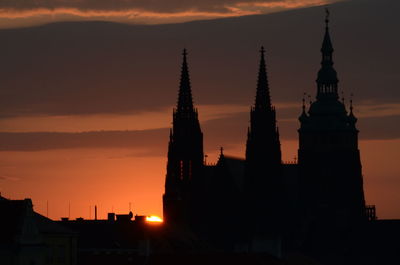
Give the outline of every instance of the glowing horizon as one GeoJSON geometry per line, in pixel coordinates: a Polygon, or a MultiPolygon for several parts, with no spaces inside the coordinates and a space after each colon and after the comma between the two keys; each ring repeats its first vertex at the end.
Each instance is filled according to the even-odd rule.
{"type": "Polygon", "coordinates": [[[147,216],[146,219],[147,222],[152,223],[162,223],[163,221],[164,220],[157,216],[147,216]]]}

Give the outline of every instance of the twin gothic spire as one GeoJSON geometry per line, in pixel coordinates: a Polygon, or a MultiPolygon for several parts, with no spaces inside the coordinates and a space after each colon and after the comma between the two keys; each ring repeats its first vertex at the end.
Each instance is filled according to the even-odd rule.
{"type": "MultiPolygon", "coordinates": [[[[183,51],[183,58],[181,70],[180,86],[179,90],[177,108],[177,112],[190,112],[194,111],[193,102],[189,72],[187,60],[187,51],[185,48],[183,51]]],[[[260,60],[257,86],[255,104],[255,109],[271,109],[271,101],[270,96],[269,85],[266,68],[265,57],[265,51],[264,47],[261,47],[260,54],[260,60]]]]}

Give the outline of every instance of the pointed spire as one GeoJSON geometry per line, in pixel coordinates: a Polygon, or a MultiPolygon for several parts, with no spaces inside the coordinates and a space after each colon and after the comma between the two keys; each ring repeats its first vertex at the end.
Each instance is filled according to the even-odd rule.
{"type": "Polygon", "coordinates": [[[330,14],[328,8],[326,8],[325,27],[325,33],[321,49],[322,57],[321,64],[321,68],[318,73],[317,84],[318,82],[318,89],[317,98],[320,99],[321,97],[338,98],[338,93],[337,88],[338,80],[336,71],[333,67],[333,55],[332,57],[334,51],[329,31],[329,21],[330,23],[329,16],[330,14]]]}
{"type": "Polygon", "coordinates": [[[325,27],[325,34],[322,46],[321,51],[323,54],[332,54],[334,50],[333,47],[330,36],[329,31],[329,24],[330,20],[329,19],[330,13],[328,8],[326,8],[325,27]]]}
{"type": "Polygon", "coordinates": [[[258,77],[257,90],[256,94],[255,107],[256,109],[260,108],[264,109],[267,108],[271,108],[271,102],[270,97],[268,80],[267,75],[265,59],[265,50],[263,46],[262,45],[260,52],[260,61],[258,77]]]}
{"type": "Polygon", "coordinates": [[[180,87],[178,101],[177,108],[177,112],[192,112],[194,111],[193,106],[193,102],[192,97],[190,80],[188,67],[187,60],[187,51],[185,48],[183,51],[183,59],[181,71],[180,87]]]}

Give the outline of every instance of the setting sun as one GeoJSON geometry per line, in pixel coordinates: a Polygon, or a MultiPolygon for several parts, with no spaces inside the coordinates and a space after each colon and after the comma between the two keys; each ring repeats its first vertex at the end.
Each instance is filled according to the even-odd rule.
{"type": "Polygon", "coordinates": [[[156,216],[147,216],[146,219],[147,222],[156,223],[162,223],[163,221],[160,217],[156,216]]]}

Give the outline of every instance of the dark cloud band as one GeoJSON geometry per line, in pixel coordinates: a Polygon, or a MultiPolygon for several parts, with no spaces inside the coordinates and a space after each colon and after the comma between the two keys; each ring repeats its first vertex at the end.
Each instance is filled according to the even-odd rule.
{"type": "MultiPolygon", "coordinates": [[[[139,151],[151,156],[165,156],[168,141],[169,129],[160,129],[136,131],[99,131],[75,133],[36,132],[20,133],[14,133],[0,132],[0,151],[37,151],[61,149],[88,148],[123,148],[139,151]]],[[[241,144],[244,146],[247,130],[249,113],[241,113],[224,118],[212,120],[202,123],[202,128],[206,136],[205,141],[206,149],[211,150],[216,150],[220,145],[227,146],[241,144]]],[[[358,125],[361,140],[381,140],[400,139],[400,116],[387,116],[389,117],[369,118],[361,118],[358,125]]],[[[282,121],[278,120],[281,136],[281,140],[297,140],[297,130],[299,125],[297,120],[282,121]]]]}
{"type": "MultiPolygon", "coordinates": [[[[38,9],[45,9],[54,10],[60,8],[72,8],[82,10],[121,11],[121,10],[134,9],[140,11],[146,11],[166,13],[171,13],[189,11],[213,12],[224,13],[231,12],[231,8],[239,5],[248,4],[266,4],[271,3],[276,4],[289,5],[305,3],[310,3],[311,0],[302,0],[200,0],[187,0],[183,1],[177,0],[115,0],[111,1],[107,0],[27,0],[23,1],[7,0],[0,1],[0,9],[18,10],[22,11],[38,9]]],[[[320,3],[327,2],[330,0],[312,1],[314,3],[320,3]]]]}

